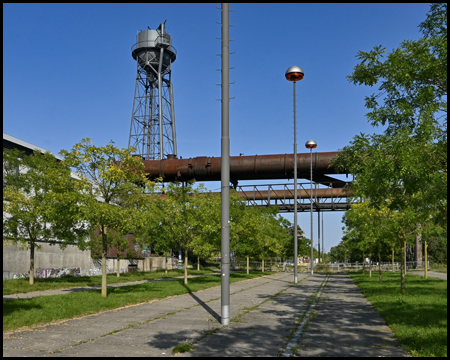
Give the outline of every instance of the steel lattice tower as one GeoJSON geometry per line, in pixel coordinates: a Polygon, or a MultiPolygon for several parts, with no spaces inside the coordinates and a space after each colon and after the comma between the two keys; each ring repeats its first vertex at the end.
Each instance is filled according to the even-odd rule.
{"type": "Polygon", "coordinates": [[[177,156],[176,136],[173,95],[173,88],[171,80],[171,64],[176,58],[176,51],[172,44],[171,36],[165,32],[165,23],[161,23],[157,30],[145,30],[137,33],[137,42],[132,48],[132,55],[137,64],[136,83],[128,148],[133,146],[137,149],[136,154],[141,156],[145,160],[161,160],[172,154],[177,156]]]}

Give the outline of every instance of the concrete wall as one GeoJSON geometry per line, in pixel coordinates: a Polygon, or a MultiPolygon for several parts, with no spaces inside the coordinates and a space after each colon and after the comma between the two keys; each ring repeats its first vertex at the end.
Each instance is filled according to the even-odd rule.
{"type": "MultiPolygon", "coordinates": [[[[137,271],[144,271],[165,270],[170,268],[167,264],[167,257],[147,257],[145,258],[141,258],[129,260],[127,259],[120,259],[120,268],[124,269],[124,272],[127,272],[130,264],[134,264],[137,265],[137,271]]],[[[117,264],[117,259],[113,258],[107,258],[107,272],[116,272],[117,264]]],[[[93,260],[97,263],[93,265],[101,269],[101,261],[97,260],[93,260]]]]}
{"type": "Polygon", "coordinates": [[[167,265],[167,258],[165,257],[146,257],[148,258],[144,258],[143,271],[163,270],[170,269],[167,265]]]}
{"type": "MultiPolygon", "coordinates": [[[[43,246],[41,251],[35,251],[35,270],[53,268],[57,269],[68,268],[80,268],[82,275],[97,275],[101,274],[101,259],[92,259],[90,250],[82,251],[73,245],[69,245],[63,251],[56,245],[50,245],[46,243],[38,243],[43,246]]],[[[14,275],[28,273],[30,265],[30,251],[20,249],[18,244],[9,243],[3,245],[3,278],[12,279],[14,275]]],[[[173,267],[167,265],[167,258],[163,257],[149,257],[130,260],[126,259],[120,259],[120,273],[128,272],[129,264],[137,264],[137,271],[147,271],[171,269],[173,267]]],[[[107,273],[115,273],[117,268],[117,258],[107,258],[107,273]]]]}
{"type": "MultiPolygon", "coordinates": [[[[82,251],[73,245],[68,245],[65,250],[61,250],[58,245],[51,245],[47,243],[37,243],[42,246],[42,250],[35,250],[35,269],[44,268],[81,268],[82,276],[93,266],[90,250],[82,251]]],[[[28,273],[30,266],[30,250],[21,250],[18,244],[13,244],[9,242],[3,245],[3,278],[12,278],[14,274],[28,273]]]]}

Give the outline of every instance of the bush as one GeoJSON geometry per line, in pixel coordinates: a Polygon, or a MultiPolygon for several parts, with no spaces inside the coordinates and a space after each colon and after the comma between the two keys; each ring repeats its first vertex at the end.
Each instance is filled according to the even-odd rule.
{"type": "Polygon", "coordinates": [[[321,272],[327,272],[331,271],[331,266],[328,264],[319,264],[314,266],[314,271],[321,272]]]}

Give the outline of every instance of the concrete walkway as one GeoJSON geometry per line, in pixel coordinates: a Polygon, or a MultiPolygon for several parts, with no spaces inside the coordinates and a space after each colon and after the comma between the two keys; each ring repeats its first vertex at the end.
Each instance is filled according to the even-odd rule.
{"type": "MultiPolygon", "coordinates": [[[[159,356],[173,356],[172,350],[174,346],[187,342],[196,349],[174,355],[181,357],[204,356],[276,356],[282,353],[292,334],[297,328],[301,317],[309,307],[311,296],[316,293],[325,279],[324,275],[299,274],[299,285],[293,286],[293,274],[279,273],[264,277],[231,284],[231,324],[225,327],[220,325],[220,287],[93,315],[3,335],[3,356],[159,356]]],[[[310,356],[324,355],[339,356],[407,356],[406,352],[393,340],[392,334],[380,316],[365,299],[351,279],[346,274],[330,276],[321,297],[325,302],[319,301],[309,325],[305,330],[297,346],[301,351],[294,348],[293,355],[310,356]]]]}
{"type": "Polygon", "coordinates": [[[392,336],[392,332],[378,313],[364,296],[349,276],[344,274],[337,274],[331,276],[318,304],[315,309],[315,315],[312,319],[309,326],[298,344],[298,350],[294,352],[294,356],[308,357],[312,356],[353,357],[381,357],[389,356],[400,357],[407,356],[406,352],[396,341],[392,336]]]}
{"type": "MultiPolygon", "coordinates": [[[[428,277],[432,277],[441,279],[446,280],[447,280],[447,273],[443,273],[432,271],[428,271],[428,277]]],[[[424,271],[422,270],[420,271],[408,271],[409,274],[412,274],[424,276],[424,271]]]]}

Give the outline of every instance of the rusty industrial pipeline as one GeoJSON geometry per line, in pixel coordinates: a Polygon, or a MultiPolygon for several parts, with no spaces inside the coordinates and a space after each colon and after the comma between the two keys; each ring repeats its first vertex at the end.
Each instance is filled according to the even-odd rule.
{"type": "MultiPolygon", "coordinates": [[[[151,180],[162,178],[164,182],[196,180],[197,181],[220,181],[221,161],[221,157],[199,157],[183,159],[177,159],[169,155],[168,159],[160,160],[147,160],[143,161],[145,171],[151,180]]],[[[294,154],[276,154],[274,155],[230,156],[230,182],[235,183],[240,180],[285,179],[292,179],[294,176],[294,154]]],[[[321,182],[326,174],[337,174],[336,170],[330,166],[331,159],[337,158],[338,152],[322,152],[312,154],[313,177],[315,181],[321,182]]],[[[297,155],[297,161],[298,177],[309,179],[310,169],[310,153],[301,153],[297,155]]]]}

